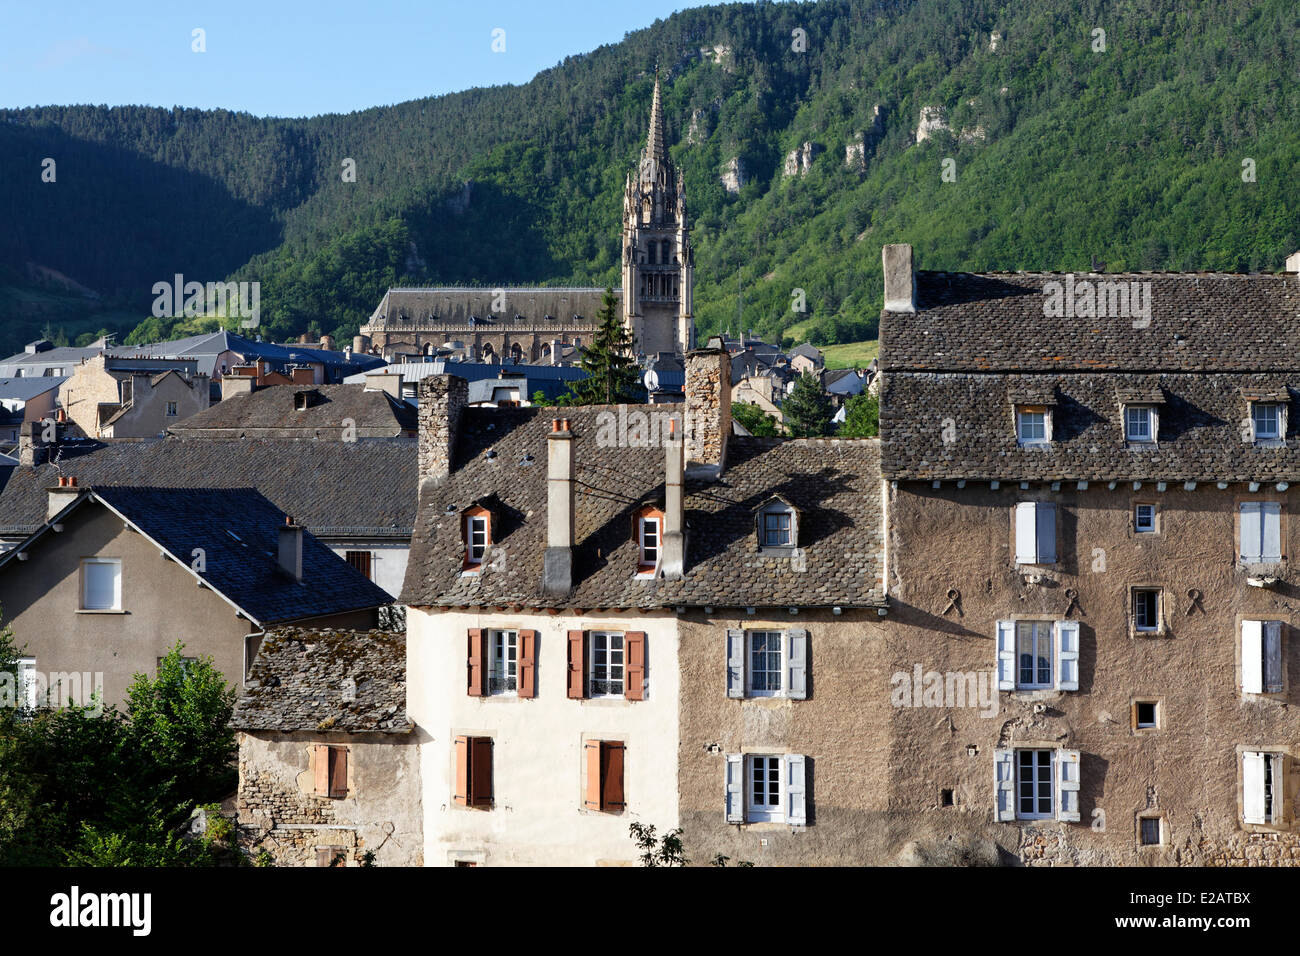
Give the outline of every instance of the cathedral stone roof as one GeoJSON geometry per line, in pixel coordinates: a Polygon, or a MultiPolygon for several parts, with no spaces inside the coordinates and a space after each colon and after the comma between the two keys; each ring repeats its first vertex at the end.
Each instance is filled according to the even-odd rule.
{"type": "MultiPolygon", "coordinates": [[[[576,329],[590,330],[595,328],[606,289],[595,287],[527,287],[481,288],[447,287],[443,288],[393,288],[388,291],[362,331],[381,329],[398,330],[405,328],[480,328],[484,331],[518,328],[541,333],[552,328],[557,332],[576,329]]],[[[621,290],[614,289],[615,300],[621,299],[621,290]]]]}

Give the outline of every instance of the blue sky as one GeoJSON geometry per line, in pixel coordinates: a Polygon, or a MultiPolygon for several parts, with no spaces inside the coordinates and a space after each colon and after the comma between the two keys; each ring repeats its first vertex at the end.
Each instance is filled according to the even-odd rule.
{"type": "Polygon", "coordinates": [[[688,7],[704,5],[703,0],[459,0],[230,0],[195,3],[135,0],[47,2],[0,0],[0,107],[87,103],[224,108],[277,117],[351,111],[480,86],[523,82],[569,55],[586,52],[688,7]],[[193,30],[202,28],[207,52],[193,52],[193,30]],[[504,52],[493,52],[493,30],[504,30],[504,52]]]}

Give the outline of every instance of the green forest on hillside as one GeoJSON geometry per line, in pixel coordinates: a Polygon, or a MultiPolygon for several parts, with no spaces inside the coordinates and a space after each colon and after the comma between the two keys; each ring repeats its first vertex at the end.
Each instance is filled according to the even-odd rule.
{"type": "MultiPolygon", "coordinates": [[[[742,325],[774,339],[791,328],[822,345],[874,339],[881,298],[880,245],[908,240],[927,269],[1129,269],[1275,271],[1300,244],[1300,213],[1288,194],[1300,154],[1300,91],[1294,81],[1299,10],[1285,2],[1076,2],[1072,0],[827,2],[735,5],[687,10],[590,53],[572,56],[523,85],[473,90],[345,115],[286,120],[207,110],[76,106],[0,111],[0,344],[14,346],[50,321],[75,336],[105,326],[126,333],[148,315],[152,284],[181,273],[191,280],[247,279],[261,282],[263,323],[276,339],[309,331],[351,335],[392,284],[616,283],[622,186],[645,136],[654,66],[660,67],[673,157],[684,172],[696,247],[696,316],[701,333],[742,325]],[[783,176],[783,157],[806,141],[822,148],[805,175],[783,176]],[[940,107],[950,129],[916,145],[917,119],[923,106],[940,107]],[[90,299],[33,274],[30,263],[59,272],[96,293],[90,299]],[[719,173],[736,158],[749,179],[735,196],[724,190],[719,173]],[[845,144],[868,133],[862,169],[846,165],[845,144]],[[57,182],[39,179],[44,157],[57,159],[57,182]],[[339,175],[346,159],[355,160],[356,182],[339,175]],[[804,291],[806,311],[791,311],[795,289],[804,291]]],[[[136,331],[136,339],[169,335],[173,322],[155,321],[136,331]]]]}

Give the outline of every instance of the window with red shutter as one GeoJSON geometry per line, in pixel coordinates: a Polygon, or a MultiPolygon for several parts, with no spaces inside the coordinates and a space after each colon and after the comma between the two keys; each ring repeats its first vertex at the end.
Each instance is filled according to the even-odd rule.
{"type": "Polygon", "coordinates": [[[608,812],[620,812],[625,808],[623,779],[624,757],[624,744],[618,741],[592,741],[584,743],[586,763],[586,784],[583,804],[586,809],[608,812]]]}
{"type": "Polygon", "coordinates": [[[485,653],[483,630],[478,628],[472,628],[468,630],[467,643],[467,693],[471,696],[483,696],[484,691],[485,653]]]}
{"type": "Polygon", "coordinates": [[[493,802],[493,740],[487,737],[470,738],[470,764],[469,781],[470,805],[474,807],[491,807],[493,802]]]}
{"type": "Polygon", "coordinates": [[[454,794],[454,802],[464,806],[469,806],[469,773],[470,755],[469,738],[461,736],[455,739],[456,772],[456,778],[454,794]]]}
{"type": "Polygon", "coordinates": [[[329,753],[329,796],[333,798],[346,798],[348,794],[348,748],[339,746],[328,747],[329,753]]]}
{"type": "Polygon", "coordinates": [[[602,810],[602,788],[601,784],[602,774],[602,741],[593,741],[585,742],[584,749],[586,760],[586,783],[584,799],[584,808],[592,810],[602,810]]]}
{"type": "Polygon", "coordinates": [[[329,797],[330,793],[329,752],[331,748],[327,745],[315,745],[312,749],[312,762],[314,774],[314,795],[329,797]]]}
{"type": "Polygon", "coordinates": [[[518,661],[518,675],[517,696],[521,698],[534,698],[536,694],[536,663],[538,632],[534,630],[520,630],[519,635],[520,647],[518,661]]]}
{"type": "Polygon", "coordinates": [[[568,699],[581,699],[586,697],[585,663],[586,659],[586,631],[572,630],[568,632],[568,699]]]}
{"type": "Polygon", "coordinates": [[[624,688],[624,697],[629,700],[643,700],[647,672],[646,661],[646,632],[631,631],[625,633],[626,663],[626,672],[624,688]]]}

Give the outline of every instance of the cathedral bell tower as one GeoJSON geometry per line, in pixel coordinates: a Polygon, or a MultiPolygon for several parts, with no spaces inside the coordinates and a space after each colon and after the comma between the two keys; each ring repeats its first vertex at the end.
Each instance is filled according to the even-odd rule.
{"type": "Polygon", "coordinates": [[[695,347],[693,313],[693,253],[689,238],[683,183],[668,155],[661,102],[660,84],[656,75],[648,136],[635,172],[627,177],[623,214],[622,304],[624,324],[631,332],[636,353],[653,356],[656,352],[684,353],[695,347]]]}

